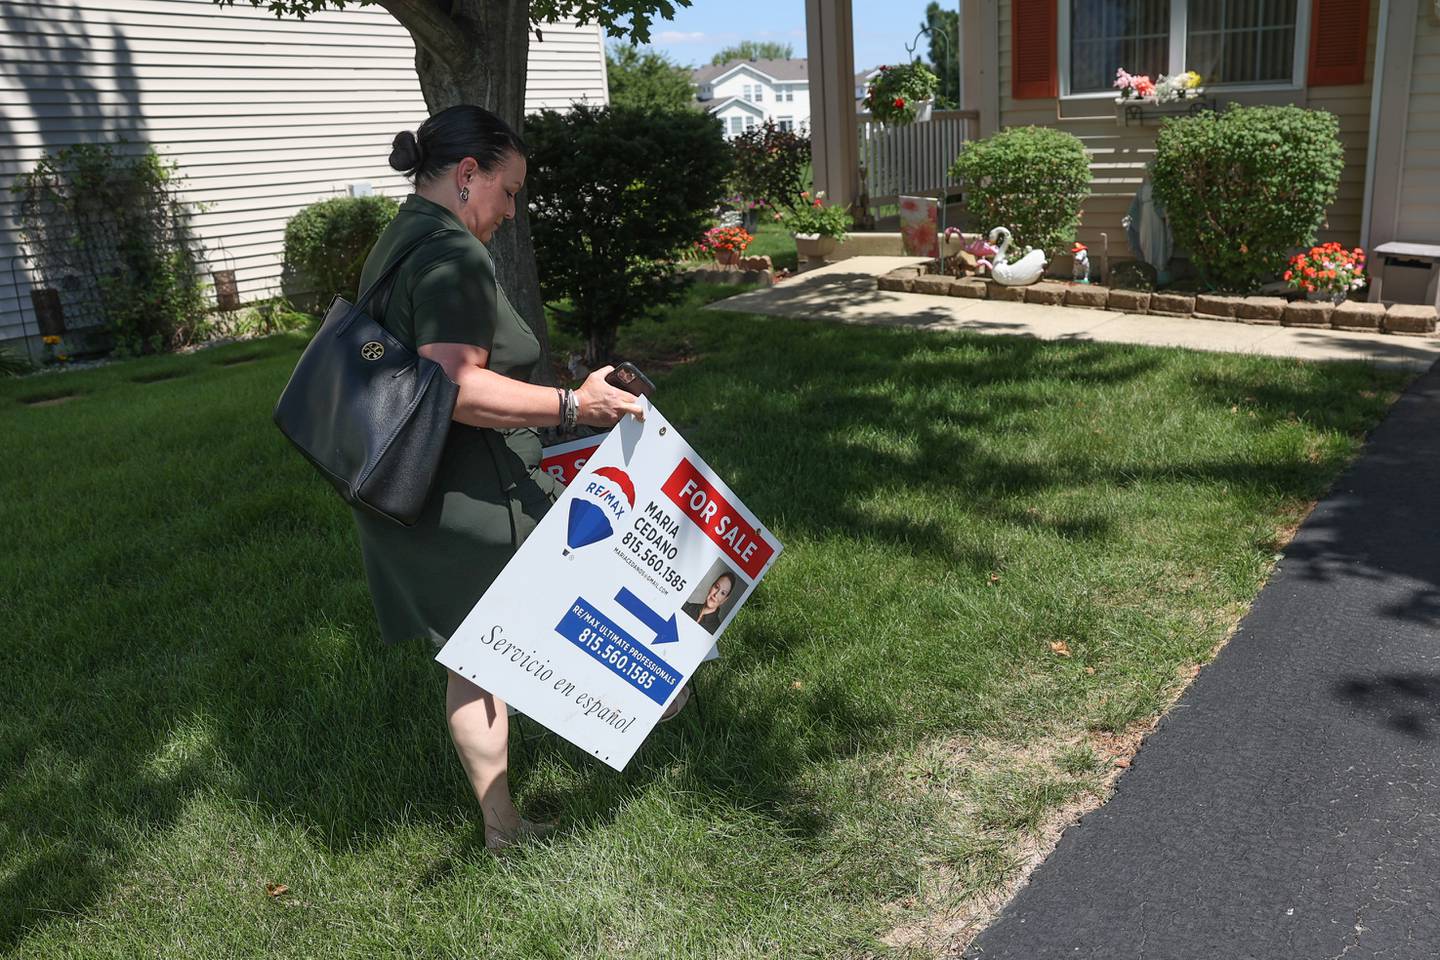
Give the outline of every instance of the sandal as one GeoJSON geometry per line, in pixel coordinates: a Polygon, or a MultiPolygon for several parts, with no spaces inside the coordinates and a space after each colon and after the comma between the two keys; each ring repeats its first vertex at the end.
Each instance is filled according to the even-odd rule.
{"type": "Polygon", "coordinates": [[[690,698],[691,694],[691,687],[687,682],[671,703],[662,714],[659,722],[666,722],[674,718],[684,707],[690,698]]]}

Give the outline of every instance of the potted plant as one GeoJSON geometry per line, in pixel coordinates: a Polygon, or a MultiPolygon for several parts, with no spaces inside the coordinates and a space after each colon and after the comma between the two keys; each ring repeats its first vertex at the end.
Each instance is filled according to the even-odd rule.
{"type": "Polygon", "coordinates": [[[1350,291],[1359,289],[1367,283],[1364,275],[1365,253],[1358,247],[1348,250],[1336,241],[1313,247],[1307,252],[1293,256],[1283,277],[1293,289],[1303,291],[1309,300],[1327,300],[1337,304],[1345,300],[1350,291]]]}
{"type": "Polygon", "coordinates": [[[918,63],[880,66],[878,75],[869,82],[864,105],[877,121],[900,126],[907,125],[918,120],[924,122],[930,119],[935,94],[939,87],[939,79],[928,67],[918,63]]]}
{"type": "Polygon", "coordinates": [[[738,264],[740,257],[753,240],[752,235],[740,226],[721,226],[707,230],[700,246],[713,255],[718,263],[725,266],[733,266],[738,264]]]}
{"type": "Polygon", "coordinates": [[[787,212],[775,214],[775,219],[794,235],[798,254],[813,264],[821,263],[845,235],[853,222],[847,210],[839,206],[828,206],[823,203],[824,192],[820,191],[813,196],[806,190],[801,195],[801,202],[787,212]]]}

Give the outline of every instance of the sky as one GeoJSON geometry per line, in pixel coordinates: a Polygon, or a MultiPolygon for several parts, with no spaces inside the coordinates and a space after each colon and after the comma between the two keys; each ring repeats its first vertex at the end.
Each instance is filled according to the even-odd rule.
{"type": "MultiPolygon", "coordinates": [[[[806,57],[805,0],[693,0],[689,8],[679,8],[673,21],[657,21],[652,29],[652,44],[679,64],[693,66],[708,64],[713,53],[742,40],[773,41],[792,44],[797,58],[806,57]]],[[[905,45],[913,41],[923,21],[928,0],[852,0],[855,43],[855,65],[857,70],[906,60],[905,45]]],[[[928,38],[921,37],[916,46],[917,55],[928,60],[928,38]]]]}

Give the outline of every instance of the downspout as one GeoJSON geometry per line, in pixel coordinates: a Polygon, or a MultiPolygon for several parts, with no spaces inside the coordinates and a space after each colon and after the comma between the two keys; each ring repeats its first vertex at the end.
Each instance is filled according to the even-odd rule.
{"type": "Polygon", "coordinates": [[[1376,174],[1375,165],[1379,133],[1385,64],[1388,47],[1388,23],[1390,11],[1390,0],[1381,0],[1377,31],[1375,60],[1372,79],[1372,98],[1368,139],[1365,186],[1363,199],[1360,244],[1362,250],[1369,251],[1374,186],[1376,174]]]}

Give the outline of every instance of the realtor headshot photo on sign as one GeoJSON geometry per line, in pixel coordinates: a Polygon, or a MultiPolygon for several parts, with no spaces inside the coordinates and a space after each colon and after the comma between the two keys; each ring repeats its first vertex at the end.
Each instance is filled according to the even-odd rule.
{"type": "Polygon", "coordinates": [[[742,579],[724,562],[717,560],[699,583],[687,602],[681,608],[682,615],[698,623],[710,634],[715,634],[730,612],[741,600],[750,585],[742,579]]]}

